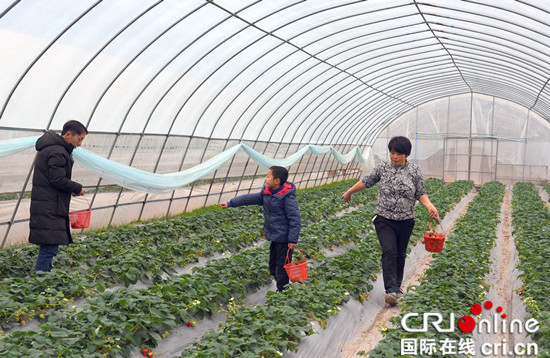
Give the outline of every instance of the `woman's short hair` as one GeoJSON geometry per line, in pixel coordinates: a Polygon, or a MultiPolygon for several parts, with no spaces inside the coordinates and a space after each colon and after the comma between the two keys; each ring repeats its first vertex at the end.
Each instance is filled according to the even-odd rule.
{"type": "Polygon", "coordinates": [[[391,138],[388,144],[388,149],[390,152],[392,151],[409,156],[411,152],[412,146],[411,142],[410,141],[407,137],[401,136],[397,136],[392,138],[391,138]]]}

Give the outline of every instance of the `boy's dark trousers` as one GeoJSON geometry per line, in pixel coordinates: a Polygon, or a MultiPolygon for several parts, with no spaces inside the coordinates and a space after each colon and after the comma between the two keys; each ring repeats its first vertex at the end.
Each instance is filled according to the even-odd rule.
{"type": "Polygon", "coordinates": [[[393,220],[377,215],[373,221],[382,250],[382,263],[384,286],[387,293],[400,291],[400,287],[402,283],[405,264],[406,252],[410,237],[415,223],[414,219],[402,220],[393,220]]]}
{"type": "MultiPolygon", "coordinates": [[[[287,254],[288,246],[288,242],[281,243],[277,242],[271,242],[269,264],[270,274],[274,276],[276,280],[277,291],[282,291],[285,285],[289,283],[289,278],[284,267],[285,261],[287,254]]],[[[293,250],[291,249],[288,254],[289,260],[290,262],[292,259],[292,254],[293,250]]]]}

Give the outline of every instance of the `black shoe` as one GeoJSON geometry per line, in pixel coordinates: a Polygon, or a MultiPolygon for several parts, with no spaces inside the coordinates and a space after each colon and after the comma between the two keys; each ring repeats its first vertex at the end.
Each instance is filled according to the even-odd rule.
{"type": "Polygon", "coordinates": [[[396,292],[397,299],[398,299],[402,298],[404,294],[402,290],[400,288],[398,292],[396,292]]]}

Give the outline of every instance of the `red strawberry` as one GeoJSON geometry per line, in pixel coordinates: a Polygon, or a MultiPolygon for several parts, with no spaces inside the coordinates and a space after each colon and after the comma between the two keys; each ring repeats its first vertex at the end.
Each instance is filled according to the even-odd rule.
{"type": "Polygon", "coordinates": [[[203,253],[200,253],[199,256],[202,257],[203,255],[203,253]]]}
{"type": "Polygon", "coordinates": [[[142,349],[141,353],[142,353],[143,356],[147,356],[149,352],[148,349],[142,349]]]}
{"type": "Polygon", "coordinates": [[[190,321],[188,324],[188,327],[196,327],[196,323],[194,321],[190,321]]]}
{"type": "Polygon", "coordinates": [[[148,358],[152,358],[154,354],[152,353],[154,352],[149,352],[149,354],[147,356],[148,358]]]}
{"type": "Polygon", "coordinates": [[[18,318],[18,323],[19,323],[23,322],[23,318],[21,317],[18,318]]]}

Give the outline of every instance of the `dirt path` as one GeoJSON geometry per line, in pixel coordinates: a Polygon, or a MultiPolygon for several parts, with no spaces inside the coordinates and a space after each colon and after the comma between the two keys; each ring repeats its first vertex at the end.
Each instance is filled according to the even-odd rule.
{"type": "MultiPolygon", "coordinates": [[[[511,231],[511,190],[506,190],[501,212],[500,222],[497,227],[497,237],[499,238],[495,246],[491,251],[491,258],[493,262],[491,267],[491,271],[488,276],[488,291],[485,302],[490,301],[494,303],[496,307],[502,307],[503,312],[511,313],[512,309],[512,301],[513,271],[515,266],[513,263],[513,258],[515,251],[515,247],[512,240],[511,231]]],[[[476,346],[479,348],[486,343],[496,343],[501,342],[505,339],[510,342],[510,334],[498,333],[488,335],[479,333],[475,330],[473,333],[474,339],[479,342],[476,346]]],[[[483,319],[487,315],[491,320],[495,312],[490,311],[483,311],[483,319]]],[[[483,302],[477,302],[476,303],[483,304],[483,302]]]]}
{"type": "MultiPolygon", "coordinates": [[[[399,307],[390,307],[383,302],[385,296],[382,277],[380,272],[378,279],[373,284],[373,288],[369,293],[367,301],[362,304],[354,300],[350,300],[347,304],[341,306],[341,310],[337,315],[329,317],[326,330],[315,325],[316,334],[304,338],[300,345],[297,353],[285,353],[285,357],[318,358],[332,358],[336,357],[345,358],[356,357],[357,352],[363,350],[367,351],[375,347],[382,336],[379,329],[389,324],[389,318],[399,313],[399,307]]],[[[431,254],[425,250],[424,245],[418,243],[412,250],[406,261],[405,274],[403,289],[413,284],[417,284],[418,277],[423,273],[432,258],[431,254]]],[[[442,222],[445,231],[450,231],[454,226],[455,220],[464,213],[468,204],[476,194],[473,190],[471,193],[464,197],[446,217],[442,222]]]]}
{"type": "MultiPolygon", "coordinates": [[[[491,252],[491,258],[492,262],[491,271],[487,276],[488,292],[484,302],[491,301],[494,308],[487,310],[483,308],[482,318],[493,322],[495,314],[498,321],[502,320],[502,314],[506,314],[508,322],[515,319],[523,321],[526,315],[525,306],[516,292],[521,286],[521,280],[517,277],[520,273],[516,268],[518,257],[512,234],[512,218],[511,209],[512,189],[507,187],[501,211],[500,222],[496,229],[497,241],[491,252]],[[503,308],[501,314],[496,311],[497,307],[503,308]]],[[[482,355],[481,348],[484,344],[493,346],[505,343],[510,349],[517,343],[528,343],[532,341],[525,334],[513,333],[503,333],[501,329],[496,329],[490,333],[474,331],[472,336],[477,342],[476,346],[478,350],[477,355],[482,355]]],[[[493,352],[492,357],[510,357],[510,355],[500,355],[501,351],[493,352]]],[[[483,302],[476,302],[483,305],[483,302]]]]}
{"type": "Polygon", "coordinates": [[[548,193],[545,189],[541,187],[538,191],[541,198],[546,204],[548,207],[549,201],[549,197],[548,193]]]}
{"type": "MultiPolygon", "coordinates": [[[[400,310],[399,306],[395,307],[391,307],[387,305],[380,305],[377,313],[372,312],[377,316],[373,322],[362,327],[351,344],[345,346],[339,358],[346,358],[357,357],[356,353],[361,350],[368,351],[374,348],[383,337],[381,329],[389,327],[391,324],[389,320],[392,316],[399,314],[400,310]]],[[[433,258],[432,254],[426,251],[423,245],[419,243],[412,251],[406,262],[405,273],[403,284],[404,292],[408,286],[419,285],[419,279],[423,273],[428,267],[433,258]]],[[[446,232],[450,232],[454,227],[456,220],[465,213],[467,206],[476,194],[472,192],[465,196],[445,218],[442,222],[442,226],[446,232]]]]}
{"type": "MultiPolygon", "coordinates": [[[[155,353],[155,357],[164,358],[179,356],[184,349],[191,347],[193,343],[201,339],[203,335],[207,330],[212,329],[216,330],[221,322],[225,322],[227,318],[225,311],[226,306],[225,303],[219,312],[214,316],[207,315],[202,321],[197,322],[197,326],[191,329],[185,325],[179,325],[171,331],[169,335],[159,342],[158,346],[153,349],[155,353]]],[[[245,298],[245,304],[249,306],[262,305],[267,301],[266,293],[269,291],[275,291],[276,287],[275,280],[258,288],[249,290],[245,298]]],[[[206,258],[200,258],[199,262],[177,269],[177,275],[186,274],[192,274],[192,267],[202,267],[208,263],[211,259],[216,259],[231,256],[218,253],[213,256],[206,258]]],[[[354,244],[347,244],[336,247],[331,251],[327,248],[323,254],[328,257],[339,255],[354,244]]],[[[356,210],[360,207],[353,206],[334,214],[338,217],[348,212],[356,210]]],[[[148,287],[148,284],[138,283],[129,287],[129,289],[142,289],[148,287]]],[[[135,349],[129,357],[134,358],[143,357],[139,349],[135,349]]],[[[262,241],[251,246],[250,249],[266,242],[262,241]]]]}

